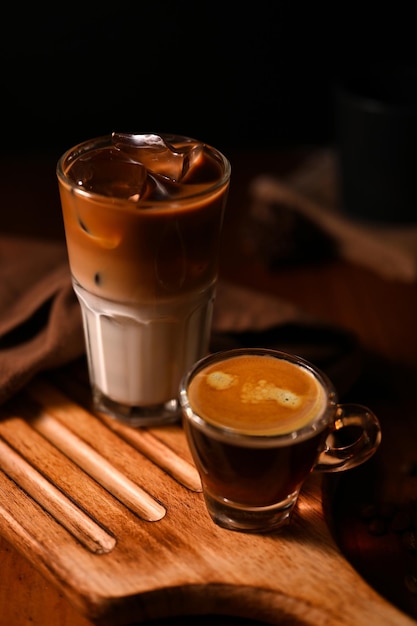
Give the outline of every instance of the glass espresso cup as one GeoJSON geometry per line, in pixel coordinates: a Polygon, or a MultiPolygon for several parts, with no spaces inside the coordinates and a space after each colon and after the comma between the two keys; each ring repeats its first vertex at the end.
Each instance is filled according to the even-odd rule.
{"type": "Polygon", "coordinates": [[[178,400],[178,387],[183,375],[196,360],[207,354],[217,278],[221,233],[230,175],[230,163],[218,150],[190,138],[172,135],[114,133],[110,135],[86,141],[68,150],[58,162],[57,173],[73,287],[81,306],[89,371],[95,408],[134,426],[155,425],[180,419],[181,411],[178,400]]]}
{"type": "Polygon", "coordinates": [[[311,471],[337,472],[358,466],[371,457],[379,446],[381,433],[379,421],[371,410],[361,405],[338,403],[335,389],[326,375],[310,363],[299,357],[274,350],[250,348],[230,350],[209,355],[197,362],[183,378],[180,389],[184,428],[193,458],[200,475],[207,509],[214,522],[226,529],[249,532],[268,532],[277,530],[289,523],[303,483],[311,471]]]}

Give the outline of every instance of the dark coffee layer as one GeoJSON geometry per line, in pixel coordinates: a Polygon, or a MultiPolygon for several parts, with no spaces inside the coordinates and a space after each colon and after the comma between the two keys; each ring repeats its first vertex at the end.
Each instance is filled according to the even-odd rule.
{"type": "Polygon", "coordinates": [[[70,264],[74,278],[88,291],[109,300],[128,303],[169,299],[177,294],[184,294],[203,290],[213,283],[217,275],[219,243],[230,170],[228,162],[215,150],[203,144],[182,138],[171,138],[170,144],[156,135],[119,135],[87,143],[63,157],[58,168],[61,198],[70,264]],[[142,137],[151,137],[155,143],[139,145],[142,137]]]}

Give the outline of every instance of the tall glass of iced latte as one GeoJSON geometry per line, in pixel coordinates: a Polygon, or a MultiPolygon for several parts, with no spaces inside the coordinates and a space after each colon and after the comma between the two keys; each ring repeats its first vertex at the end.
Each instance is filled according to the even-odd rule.
{"type": "Polygon", "coordinates": [[[230,163],[217,149],[189,138],[171,135],[113,133],[112,135],[89,140],[68,150],[58,162],[57,172],[73,287],[81,305],[90,378],[95,408],[136,426],[146,426],[173,421],[179,417],[178,390],[181,378],[191,365],[207,352],[217,277],[221,231],[230,176],[230,163]]]}

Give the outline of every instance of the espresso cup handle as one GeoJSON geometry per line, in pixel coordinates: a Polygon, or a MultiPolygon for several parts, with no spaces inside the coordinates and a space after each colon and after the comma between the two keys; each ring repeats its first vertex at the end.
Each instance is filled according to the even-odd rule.
{"type": "Polygon", "coordinates": [[[325,441],[325,448],[320,452],[313,471],[326,472],[335,472],[342,471],[359,466],[371,457],[377,449],[381,440],[381,428],[378,419],[370,409],[362,405],[356,404],[339,404],[337,408],[334,423],[325,441]]]}

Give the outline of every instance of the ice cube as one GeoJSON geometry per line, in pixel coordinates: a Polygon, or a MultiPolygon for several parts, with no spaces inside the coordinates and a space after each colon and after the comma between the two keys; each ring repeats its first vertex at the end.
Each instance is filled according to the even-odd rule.
{"type": "Polygon", "coordinates": [[[175,183],[181,182],[187,174],[198,161],[203,151],[203,145],[196,142],[187,144],[180,149],[173,146],[159,135],[153,134],[141,134],[113,133],[112,138],[114,146],[123,152],[132,156],[146,167],[148,172],[162,176],[175,183]]]}
{"type": "Polygon", "coordinates": [[[146,168],[135,160],[113,148],[105,148],[96,150],[82,156],[75,160],[68,173],[78,186],[90,192],[108,196],[128,199],[137,202],[147,193],[148,180],[146,168]]]}
{"type": "Polygon", "coordinates": [[[200,162],[203,157],[203,152],[204,148],[202,143],[196,143],[191,146],[188,152],[185,157],[185,161],[183,171],[182,182],[187,183],[197,169],[200,162]]]}

